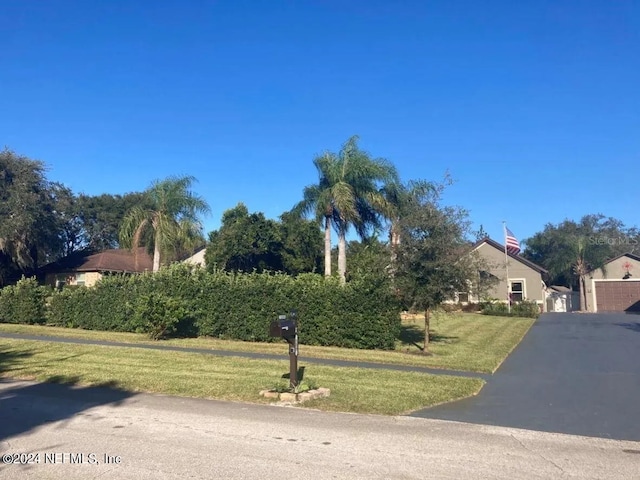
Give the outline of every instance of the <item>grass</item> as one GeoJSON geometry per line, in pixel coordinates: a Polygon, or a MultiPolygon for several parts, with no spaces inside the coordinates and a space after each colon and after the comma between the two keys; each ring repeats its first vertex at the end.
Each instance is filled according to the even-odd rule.
{"type": "MultiPolygon", "coordinates": [[[[52,342],[0,339],[0,376],[41,381],[52,381],[87,386],[108,384],[113,387],[132,392],[146,392],[255,403],[269,403],[257,393],[261,390],[273,387],[289,369],[288,361],[272,361],[222,357],[201,354],[118,347],[73,345],[52,342]]],[[[397,415],[476,394],[485,382],[478,379],[395,371],[332,367],[304,363],[303,359],[300,366],[305,366],[305,378],[313,380],[317,385],[331,389],[331,397],[303,403],[304,407],[334,411],[397,415]]],[[[108,334],[112,341],[120,336],[108,334]]]]}
{"type": "MultiPolygon", "coordinates": [[[[377,351],[300,345],[301,359],[312,357],[427,367],[487,373],[493,373],[520,341],[535,321],[531,319],[459,313],[454,314],[434,313],[431,319],[431,343],[429,348],[431,356],[420,355],[423,338],[424,316],[414,316],[403,319],[401,334],[394,351],[377,351]]],[[[91,331],[44,326],[0,324],[0,332],[69,337],[91,340],[103,340],[134,344],[138,343],[155,344],[144,334],[91,331]]],[[[272,343],[256,343],[206,338],[163,340],[162,344],[206,349],[280,354],[285,356],[287,350],[284,342],[272,343]]]]}

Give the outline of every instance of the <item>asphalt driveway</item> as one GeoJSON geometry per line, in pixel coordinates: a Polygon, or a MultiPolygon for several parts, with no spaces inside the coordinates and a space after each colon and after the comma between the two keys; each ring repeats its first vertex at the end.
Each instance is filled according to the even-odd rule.
{"type": "Polygon", "coordinates": [[[534,325],[521,343],[497,371],[477,397],[415,412],[412,416],[580,435],[627,440],[640,441],[640,316],[621,314],[591,314],[567,313],[542,315],[534,325]]]}

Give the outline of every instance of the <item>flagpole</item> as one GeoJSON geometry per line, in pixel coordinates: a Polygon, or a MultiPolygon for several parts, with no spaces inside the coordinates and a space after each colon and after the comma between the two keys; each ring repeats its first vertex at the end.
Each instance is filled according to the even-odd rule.
{"type": "Polygon", "coordinates": [[[508,265],[507,242],[507,238],[506,223],[507,222],[503,221],[504,244],[505,264],[506,275],[507,295],[507,299],[508,311],[510,314],[511,310],[510,286],[509,277],[508,265]]]}

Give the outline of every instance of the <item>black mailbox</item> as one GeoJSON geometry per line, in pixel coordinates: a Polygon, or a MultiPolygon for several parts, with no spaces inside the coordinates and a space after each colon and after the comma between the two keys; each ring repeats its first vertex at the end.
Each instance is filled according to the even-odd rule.
{"type": "Polygon", "coordinates": [[[290,369],[289,377],[290,379],[290,387],[294,388],[298,385],[297,374],[298,341],[297,322],[297,313],[294,309],[289,316],[284,315],[280,315],[277,320],[270,323],[269,333],[271,337],[276,337],[285,339],[289,345],[290,369]]]}
{"type": "Polygon", "coordinates": [[[271,322],[270,329],[270,336],[274,337],[278,337],[286,339],[291,339],[295,338],[296,334],[296,325],[294,320],[288,319],[284,316],[281,316],[278,320],[271,322]]]}

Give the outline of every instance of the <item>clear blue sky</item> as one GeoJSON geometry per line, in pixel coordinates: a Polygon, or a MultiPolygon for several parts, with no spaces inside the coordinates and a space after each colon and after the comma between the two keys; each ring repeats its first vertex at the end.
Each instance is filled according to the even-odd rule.
{"type": "Polygon", "coordinates": [[[48,177],[86,194],[121,193],[144,190],[153,179],[185,173],[199,178],[195,190],[209,202],[214,212],[205,222],[206,232],[218,227],[222,212],[240,201],[274,219],[300,199],[303,187],[317,180],[312,158],[325,150],[337,151],[349,136],[359,134],[361,148],[395,163],[404,179],[440,180],[447,169],[458,182],[446,192],[445,202],[468,208],[476,229],[481,223],[490,235],[501,242],[503,219],[520,240],[540,231],[546,223],[600,212],[640,227],[640,4],[637,0],[421,1],[356,0],[190,1],[131,0],[87,1],[0,0],[0,143],[21,154],[44,161],[49,166],[48,177]]]}

